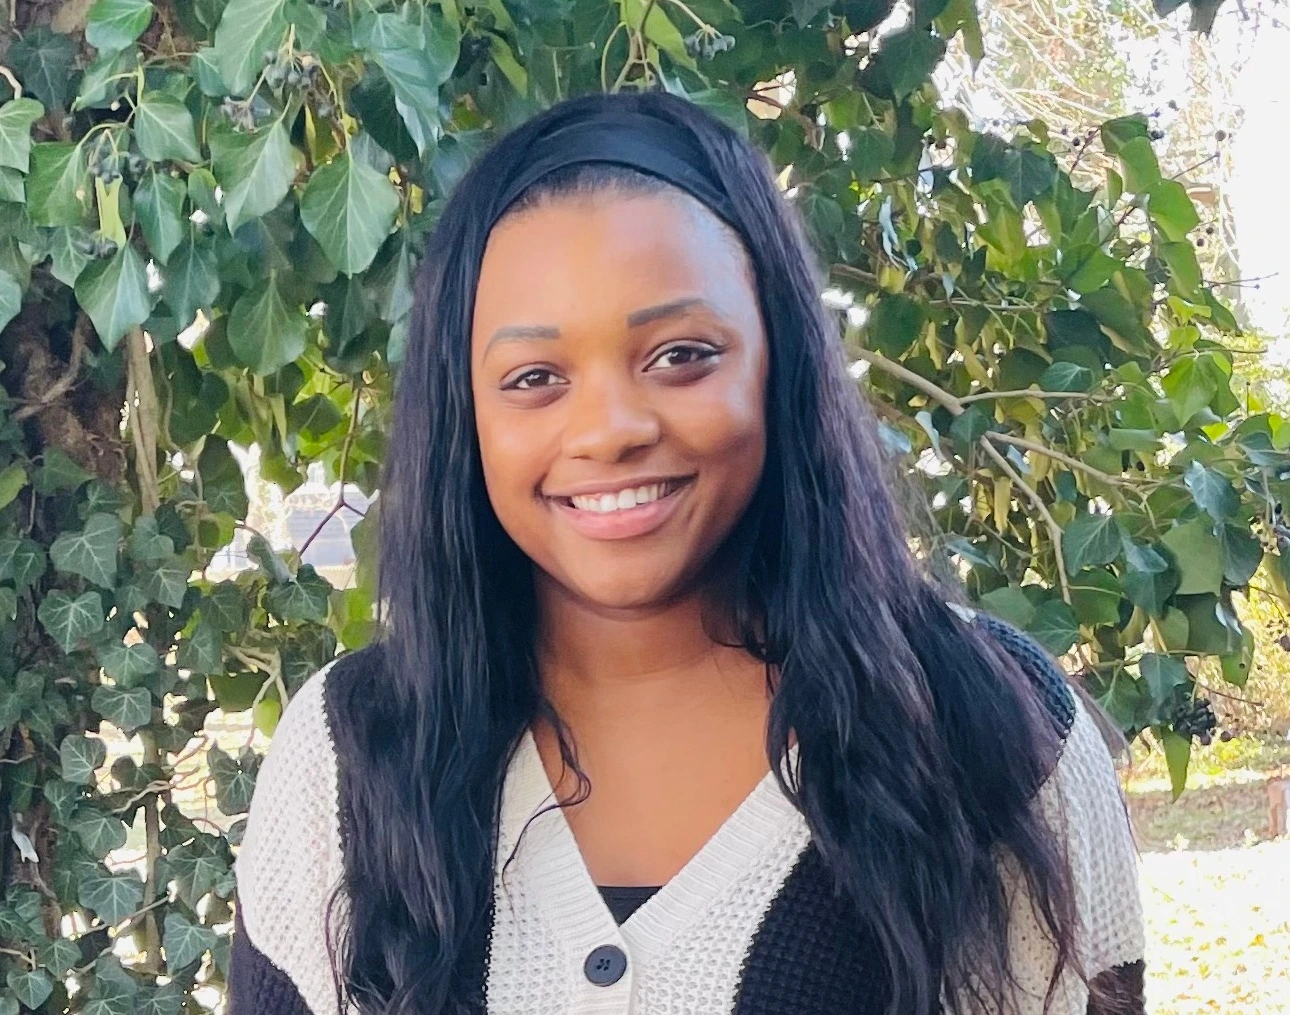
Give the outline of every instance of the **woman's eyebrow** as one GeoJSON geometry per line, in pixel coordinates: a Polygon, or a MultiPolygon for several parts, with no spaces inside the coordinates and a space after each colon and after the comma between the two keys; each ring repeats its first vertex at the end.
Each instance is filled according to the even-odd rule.
{"type": "Polygon", "coordinates": [[[496,343],[505,341],[538,339],[547,340],[559,338],[560,332],[557,327],[548,325],[505,325],[498,328],[490,338],[485,351],[496,343]]]}
{"type": "Polygon", "coordinates": [[[709,302],[701,297],[682,297],[664,303],[634,311],[627,316],[628,327],[640,327],[658,320],[682,314],[695,309],[714,310],[709,302]]]}

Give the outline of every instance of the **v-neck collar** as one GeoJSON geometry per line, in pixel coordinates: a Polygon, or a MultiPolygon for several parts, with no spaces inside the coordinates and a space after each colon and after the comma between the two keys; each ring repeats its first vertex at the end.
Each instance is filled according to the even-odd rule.
{"type": "MultiPolygon", "coordinates": [[[[585,954],[603,943],[622,942],[638,962],[663,950],[673,937],[703,917],[715,900],[766,851],[780,846],[786,836],[796,837],[804,847],[808,837],[805,820],[780,789],[773,772],[769,770],[725,821],[680,870],[620,925],[615,921],[588,870],[564,811],[559,807],[532,734],[526,730],[508,769],[502,799],[498,861],[502,891],[517,877],[523,882],[525,894],[536,900],[545,919],[575,954],[585,954]]],[[[794,744],[784,762],[787,770],[796,762],[797,750],[794,744]]]]}

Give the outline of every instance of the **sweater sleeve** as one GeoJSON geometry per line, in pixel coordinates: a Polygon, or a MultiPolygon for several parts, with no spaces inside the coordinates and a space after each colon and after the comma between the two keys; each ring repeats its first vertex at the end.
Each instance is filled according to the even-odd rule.
{"type": "Polygon", "coordinates": [[[340,909],[328,919],[328,901],[342,874],[337,801],[337,764],[327,721],[324,693],[326,676],[333,662],[308,679],[285,709],[257,778],[243,841],[235,865],[238,883],[238,899],[228,987],[229,1015],[336,1015],[338,1007],[327,928],[341,917],[340,909]]]}

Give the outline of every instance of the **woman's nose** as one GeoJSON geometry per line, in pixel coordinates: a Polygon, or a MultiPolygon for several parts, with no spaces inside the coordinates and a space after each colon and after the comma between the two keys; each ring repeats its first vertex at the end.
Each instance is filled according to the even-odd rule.
{"type": "Polygon", "coordinates": [[[659,441],[661,427],[657,414],[630,380],[592,380],[588,378],[570,392],[570,410],[564,433],[564,452],[571,457],[607,462],[619,462],[640,448],[651,446],[659,441]]]}

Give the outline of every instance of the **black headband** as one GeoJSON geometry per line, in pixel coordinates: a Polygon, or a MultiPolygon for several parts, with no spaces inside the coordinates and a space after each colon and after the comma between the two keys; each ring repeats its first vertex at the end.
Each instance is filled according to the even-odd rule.
{"type": "Polygon", "coordinates": [[[493,205],[492,222],[496,222],[523,192],[540,179],[557,170],[580,163],[610,163],[630,167],[663,180],[690,194],[733,228],[742,233],[733,203],[715,178],[708,159],[691,134],[680,127],[646,114],[627,111],[612,111],[564,125],[532,142],[526,154],[528,162],[498,194],[493,205]]]}

